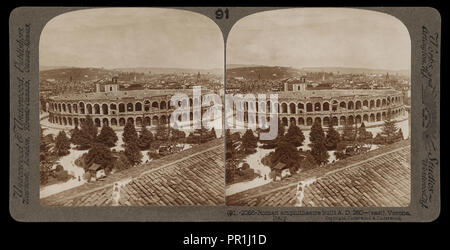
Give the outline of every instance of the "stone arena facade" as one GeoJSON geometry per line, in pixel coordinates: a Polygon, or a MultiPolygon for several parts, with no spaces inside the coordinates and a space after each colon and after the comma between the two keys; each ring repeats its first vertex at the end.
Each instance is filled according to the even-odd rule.
{"type": "MultiPolygon", "coordinates": [[[[392,119],[396,119],[407,115],[406,108],[403,102],[403,96],[402,92],[390,89],[376,90],[356,90],[329,89],[327,90],[281,91],[283,92],[266,93],[266,97],[270,94],[278,94],[278,116],[286,127],[290,124],[301,126],[311,126],[315,121],[319,122],[324,126],[328,126],[329,122],[333,122],[333,126],[343,126],[347,123],[352,124],[356,123],[360,124],[363,122],[367,125],[385,120],[390,110],[392,119]]],[[[266,104],[266,112],[270,113],[270,101],[260,103],[254,107],[255,103],[244,101],[244,121],[248,123],[249,115],[254,110],[258,111],[258,106],[263,108],[266,104]]],[[[268,116],[266,120],[270,120],[268,116]]],[[[256,123],[258,119],[256,115],[256,123]]]]}
{"type": "Polygon", "coordinates": [[[66,126],[79,126],[85,119],[87,115],[91,116],[95,124],[99,127],[106,125],[113,127],[124,127],[128,120],[137,126],[156,126],[159,124],[168,124],[170,120],[170,115],[176,108],[170,106],[170,98],[176,93],[186,94],[189,98],[190,105],[191,109],[190,114],[190,120],[193,120],[192,103],[200,100],[193,100],[192,95],[192,90],[184,89],[146,90],[115,91],[111,92],[99,92],[79,94],[71,94],[49,97],[46,101],[46,108],[49,114],[48,119],[50,123],[66,126]]]}

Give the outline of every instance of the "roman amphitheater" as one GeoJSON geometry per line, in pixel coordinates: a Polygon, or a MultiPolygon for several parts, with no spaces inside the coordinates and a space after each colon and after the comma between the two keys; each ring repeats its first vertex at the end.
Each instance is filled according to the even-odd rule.
{"type": "MultiPolygon", "coordinates": [[[[156,126],[159,124],[168,124],[170,120],[170,114],[176,109],[170,103],[170,99],[175,93],[180,94],[187,94],[190,106],[199,100],[198,98],[192,99],[192,89],[168,89],[154,90],[148,89],[140,90],[118,91],[118,84],[113,84],[97,85],[97,92],[77,94],[67,94],[49,97],[45,102],[45,107],[49,114],[48,119],[50,123],[66,126],[78,126],[83,122],[87,115],[91,116],[95,124],[99,127],[106,125],[116,128],[124,127],[127,121],[139,126],[156,126]]],[[[193,113],[191,108],[190,115],[190,120],[193,121],[193,113]]]]}
{"type": "MultiPolygon", "coordinates": [[[[295,86],[285,86],[284,91],[270,93],[266,93],[267,97],[271,94],[278,94],[278,116],[285,126],[292,124],[300,126],[310,127],[316,121],[327,127],[330,122],[335,126],[342,126],[347,123],[352,124],[360,124],[364,122],[366,126],[385,120],[390,111],[392,119],[407,119],[407,109],[403,102],[403,93],[392,89],[337,89],[315,90],[306,90],[306,84],[292,84],[295,86]]],[[[252,114],[252,110],[258,111],[258,106],[262,107],[266,106],[266,113],[270,112],[271,105],[269,101],[257,104],[245,101],[243,106],[244,108],[244,121],[248,123],[249,114],[252,114]]],[[[258,122],[257,116],[255,121],[258,122]]]]}

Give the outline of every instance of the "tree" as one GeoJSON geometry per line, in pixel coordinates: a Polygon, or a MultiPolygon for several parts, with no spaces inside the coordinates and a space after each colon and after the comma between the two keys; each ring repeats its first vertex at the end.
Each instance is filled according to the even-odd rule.
{"type": "Polygon", "coordinates": [[[368,140],[372,139],[373,136],[372,133],[366,130],[364,121],[358,129],[357,140],[360,142],[366,142],[368,140]]]}
{"type": "Polygon", "coordinates": [[[70,131],[71,139],[70,139],[73,144],[78,145],[80,144],[81,138],[80,140],[81,135],[81,131],[80,130],[77,125],[76,127],[75,125],[75,128],[70,131]]]}
{"type": "Polygon", "coordinates": [[[356,133],[354,127],[352,126],[354,125],[349,122],[346,122],[344,126],[342,135],[341,140],[344,141],[355,141],[356,137],[356,133]]]}
{"type": "Polygon", "coordinates": [[[300,167],[299,162],[300,164],[301,158],[295,146],[284,138],[280,140],[280,141],[277,145],[271,159],[273,166],[280,162],[286,164],[287,167],[291,169],[292,167],[296,170],[300,167]]]}
{"type": "MultiPolygon", "coordinates": [[[[283,137],[285,133],[285,128],[280,119],[278,117],[278,121],[277,136],[275,139],[271,140],[267,140],[261,141],[265,144],[261,147],[268,149],[271,149],[276,147],[278,143],[283,137]]],[[[260,132],[264,132],[264,133],[268,132],[270,128],[266,128],[268,129],[261,129],[260,132]]]]}
{"type": "Polygon", "coordinates": [[[169,136],[168,135],[168,130],[164,125],[159,123],[157,126],[156,131],[156,132],[155,136],[156,140],[160,140],[165,141],[167,140],[169,136]]]}
{"type": "Polygon", "coordinates": [[[102,143],[109,147],[114,147],[116,143],[118,140],[118,138],[116,134],[112,128],[107,125],[104,125],[101,130],[99,134],[96,139],[96,140],[98,143],[102,143]]]}
{"type": "Polygon", "coordinates": [[[150,145],[154,138],[153,137],[153,133],[150,131],[144,126],[143,126],[139,134],[139,136],[138,145],[141,150],[148,150],[150,147],[150,145]]]}
{"type": "Polygon", "coordinates": [[[55,151],[59,157],[60,156],[61,156],[69,154],[70,145],[70,141],[65,132],[64,131],[60,131],[57,136],[55,140],[55,151]]]}
{"type": "Polygon", "coordinates": [[[291,125],[288,129],[287,134],[286,132],[285,136],[288,142],[292,144],[296,147],[302,146],[303,143],[305,139],[305,137],[303,134],[303,133],[299,127],[295,125],[291,125]]]}
{"type": "Polygon", "coordinates": [[[320,142],[324,142],[325,140],[325,134],[321,125],[320,122],[314,122],[314,123],[311,128],[310,135],[310,139],[311,143],[320,142]]]}
{"type": "Polygon", "coordinates": [[[138,135],[135,128],[134,124],[132,122],[128,121],[125,126],[124,129],[122,137],[125,144],[130,143],[137,143],[138,139],[138,135]]]}
{"type": "Polygon", "coordinates": [[[257,146],[257,139],[254,135],[252,130],[250,129],[248,129],[244,134],[242,137],[242,143],[241,145],[243,149],[244,153],[246,153],[246,154],[254,152],[254,150],[257,146]]]}
{"type": "Polygon", "coordinates": [[[390,108],[387,113],[387,116],[381,129],[381,137],[382,135],[385,139],[386,143],[390,144],[391,143],[395,142],[398,137],[397,138],[398,133],[398,129],[396,126],[395,121],[391,119],[391,113],[390,108]]]}
{"type": "Polygon", "coordinates": [[[97,128],[92,119],[89,115],[87,115],[85,120],[81,123],[79,136],[76,136],[75,143],[77,144],[79,149],[87,149],[91,148],[91,146],[95,141],[97,134],[97,128]]]}
{"type": "Polygon", "coordinates": [[[133,142],[125,143],[125,150],[124,152],[130,163],[130,164],[134,166],[135,165],[141,163],[142,155],[142,154],[138,146],[136,141],[133,142]]]}
{"type": "Polygon", "coordinates": [[[85,157],[85,168],[89,168],[91,165],[95,163],[100,165],[102,169],[112,166],[113,159],[112,153],[109,147],[102,143],[93,143],[91,148],[89,150],[85,157]]]}
{"type": "Polygon", "coordinates": [[[340,135],[334,128],[332,122],[329,122],[329,125],[325,140],[325,145],[328,150],[335,150],[340,140],[340,135]]]}
{"type": "Polygon", "coordinates": [[[312,125],[310,133],[311,149],[311,154],[314,158],[317,164],[320,165],[324,163],[327,163],[329,156],[327,149],[325,144],[326,142],[325,134],[320,123],[316,122],[312,125]]]}

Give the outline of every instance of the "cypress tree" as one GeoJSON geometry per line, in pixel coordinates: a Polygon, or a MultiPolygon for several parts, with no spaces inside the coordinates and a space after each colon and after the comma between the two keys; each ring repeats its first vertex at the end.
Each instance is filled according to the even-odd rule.
{"type": "Polygon", "coordinates": [[[340,140],[340,135],[334,128],[332,123],[330,122],[326,136],[326,140],[325,144],[327,149],[330,150],[335,150],[340,140]]]}
{"type": "Polygon", "coordinates": [[[381,129],[381,134],[385,139],[388,144],[392,143],[396,140],[398,133],[398,129],[396,126],[395,121],[391,119],[390,108],[387,113],[388,113],[383,125],[383,126],[381,129]]]}
{"type": "Polygon", "coordinates": [[[254,135],[251,129],[248,129],[244,134],[242,137],[242,147],[245,153],[249,153],[253,151],[253,149],[257,147],[257,139],[254,135]]]}
{"type": "Polygon", "coordinates": [[[294,168],[296,171],[299,167],[299,164],[301,160],[301,158],[295,146],[291,143],[285,138],[284,138],[279,141],[271,158],[271,162],[272,162],[274,167],[279,162],[286,164],[288,168],[294,168]]]}
{"type": "Polygon", "coordinates": [[[112,128],[106,125],[104,125],[101,130],[96,140],[98,143],[102,143],[109,147],[114,147],[116,143],[118,140],[118,138],[116,134],[112,128]]]}
{"type": "Polygon", "coordinates": [[[142,154],[138,146],[136,141],[132,142],[130,142],[125,144],[125,152],[124,150],[125,155],[129,161],[131,165],[135,165],[141,163],[142,155],[142,154]]]}
{"type": "Polygon", "coordinates": [[[305,139],[305,137],[303,133],[299,127],[295,125],[291,125],[288,129],[287,134],[286,132],[285,137],[289,143],[293,144],[296,147],[302,146],[303,143],[305,139]]]}
{"type": "Polygon", "coordinates": [[[124,127],[123,136],[122,134],[123,141],[125,144],[133,142],[133,143],[137,143],[138,139],[138,135],[135,128],[134,124],[130,122],[127,122],[126,126],[124,127]]]}
{"type": "Polygon", "coordinates": [[[57,136],[55,140],[55,151],[59,157],[60,156],[61,156],[69,154],[70,145],[70,141],[65,132],[64,131],[60,131],[57,136]]]}
{"type": "Polygon", "coordinates": [[[143,126],[140,132],[139,137],[138,145],[141,150],[148,150],[150,147],[150,145],[153,140],[153,136],[152,132],[148,130],[145,126],[143,126]]]}
{"type": "Polygon", "coordinates": [[[323,163],[326,163],[329,157],[325,143],[326,143],[325,136],[324,132],[320,123],[319,122],[315,122],[311,128],[310,134],[311,148],[311,154],[314,158],[317,164],[320,165],[323,163]]]}
{"type": "Polygon", "coordinates": [[[310,135],[310,139],[311,143],[320,142],[322,142],[322,144],[325,140],[325,134],[321,125],[319,122],[314,122],[314,123],[311,128],[310,135]]]}
{"type": "Polygon", "coordinates": [[[106,168],[112,166],[113,161],[113,157],[111,151],[109,147],[102,143],[93,143],[92,147],[89,150],[85,158],[85,167],[88,168],[94,163],[99,164],[102,168],[106,168]]]}

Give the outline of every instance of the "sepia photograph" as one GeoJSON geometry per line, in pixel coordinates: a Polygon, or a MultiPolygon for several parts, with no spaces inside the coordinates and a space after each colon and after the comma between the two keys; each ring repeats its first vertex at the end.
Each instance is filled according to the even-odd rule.
{"type": "Polygon", "coordinates": [[[210,100],[224,96],[224,43],[222,33],[216,24],[206,16],[191,11],[151,8],[101,8],[72,11],[56,16],[47,23],[41,34],[39,47],[40,145],[40,204],[46,206],[216,206],[225,205],[224,188],[224,151],[222,119],[216,119],[215,112],[208,112],[215,104],[210,100]]]}
{"type": "Polygon", "coordinates": [[[406,207],[410,205],[411,187],[411,117],[411,41],[407,28],[399,19],[387,14],[368,10],[344,8],[297,8],[261,12],[244,17],[235,23],[228,36],[226,47],[226,96],[236,96],[226,105],[226,206],[309,207],[406,207]],[[273,136],[262,138],[270,129],[273,136]]]}

